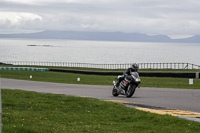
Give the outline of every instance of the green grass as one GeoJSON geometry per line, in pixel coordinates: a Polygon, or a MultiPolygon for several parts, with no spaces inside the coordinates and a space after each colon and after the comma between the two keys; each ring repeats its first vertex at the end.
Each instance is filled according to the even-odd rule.
{"type": "Polygon", "coordinates": [[[141,86],[144,87],[154,87],[169,88],[177,88],[192,89],[200,89],[200,79],[195,79],[193,80],[194,84],[193,85],[189,85],[189,79],[187,78],[161,78],[153,77],[149,78],[147,77],[143,77],[141,78],[142,82],[141,86]]]}
{"type": "MultiPolygon", "coordinates": [[[[48,72],[28,71],[14,71],[4,70],[0,70],[0,74],[2,78],[9,78],[14,79],[29,80],[37,81],[52,82],[61,83],[76,84],[80,84],[99,85],[111,85],[112,87],[112,81],[115,80],[116,76],[106,76],[94,75],[78,74],[68,73],[54,72],[48,71],[48,72]],[[80,82],[77,81],[77,78],[80,78],[80,82]],[[32,75],[33,78],[31,79],[30,80],[30,75],[32,75]]],[[[200,79],[194,79],[194,83],[193,85],[189,85],[189,79],[185,78],[171,78],[151,77],[141,77],[142,82],[140,86],[143,87],[156,87],[173,88],[177,88],[196,89],[200,89],[200,79]]]]}
{"type": "Polygon", "coordinates": [[[96,132],[103,133],[109,133],[113,132],[124,133],[128,133],[132,132],[137,133],[152,133],[156,132],[163,133],[183,133],[185,132],[196,133],[200,131],[200,123],[187,120],[167,115],[161,115],[149,113],[126,107],[122,105],[115,103],[102,101],[95,99],[84,98],[68,96],[51,94],[47,94],[32,92],[18,90],[14,90],[2,89],[2,102],[3,114],[2,112],[3,133],[67,133],[88,132],[92,133],[96,132]]]}
{"type": "Polygon", "coordinates": [[[114,78],[114,76],[101,76],[95,75],[77,74],[70,73],[54,72],[49,71],[47,72],[29,71],[0,71],[1,77],[15,79],[30,80],[38,81],[51,82],[61,83],[78,84],[82,84],[99,85],[112,85],[112,82],[114,78]],[[79,82],[77,82],[77,78],[79,77],[82,80],[79,82]],[[34,78],[30,79],[30,74],[34,78]]]}

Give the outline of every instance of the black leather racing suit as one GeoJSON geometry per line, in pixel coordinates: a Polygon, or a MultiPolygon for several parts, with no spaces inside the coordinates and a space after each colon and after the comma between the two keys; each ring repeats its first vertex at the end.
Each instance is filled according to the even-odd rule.
{"type": "Polygon", "coordinates": [[[124,73],[122,77],[119,78],[117,83],[116,84],[117,88],[118,87],[120,83],[125,77],[126,76],[131,75],[131,72],[138,72],[138,71],[132,68],[128,68],[124,73]]]}
{"type": "Polygon", "coordinates": [[[138,72],[138,71],[132,68],[128,68],[124,73],[124,75],[131,75],[131,72],[138,72]]]}

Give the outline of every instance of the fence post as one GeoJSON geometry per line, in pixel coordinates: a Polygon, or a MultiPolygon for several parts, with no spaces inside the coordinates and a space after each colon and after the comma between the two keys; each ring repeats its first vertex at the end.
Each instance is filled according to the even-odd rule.
{"type": "Polygon", "coordinates": [[[199,72],[196,72],[196,78],[199,78],[199,72]]]}

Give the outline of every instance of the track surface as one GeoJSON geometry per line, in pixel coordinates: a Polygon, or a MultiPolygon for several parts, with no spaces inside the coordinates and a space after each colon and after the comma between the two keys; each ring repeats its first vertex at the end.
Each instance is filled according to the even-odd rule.
{"type": "Polygon", "coordinates": [[[111,93],[112,89],[112,86],[108,86],[86,85],[66,84],[56,83],[40,82],[34,81],[30,81],[18,80],[1,78],[1,88],[15,89],[19,89],[23,90],[40,92],[51,93],[66,94],[64,95],[82,96],[91,97],[99,99],[108,100],[123,101],[134,102],[138,104],[142,104],[152,106],[169,108],[170,109],[176,109],[181,110],[199,112],[200,114],[200,90],[190,89],[183,89],[161,88],[151,88],[145,87],[137,88],[135,93],[132,98],[127,98],[124,96],[113,97],[111,93]]]}

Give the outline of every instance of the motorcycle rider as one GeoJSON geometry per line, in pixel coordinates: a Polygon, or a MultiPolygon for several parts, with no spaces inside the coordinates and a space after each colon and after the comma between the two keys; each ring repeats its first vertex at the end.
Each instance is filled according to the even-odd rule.
{"type": "Polygon", "coordinates": [[[118,78],[118,82],[116,84],[117,88],[118,87],[120,83],[125,77],[126,76],[131,75],[131,72],[138,72],[138,64],[134,63],[135,64],[132,64],[130,68],[129,68],[124,72],[123,76],[122,76],[118,78]]]}

